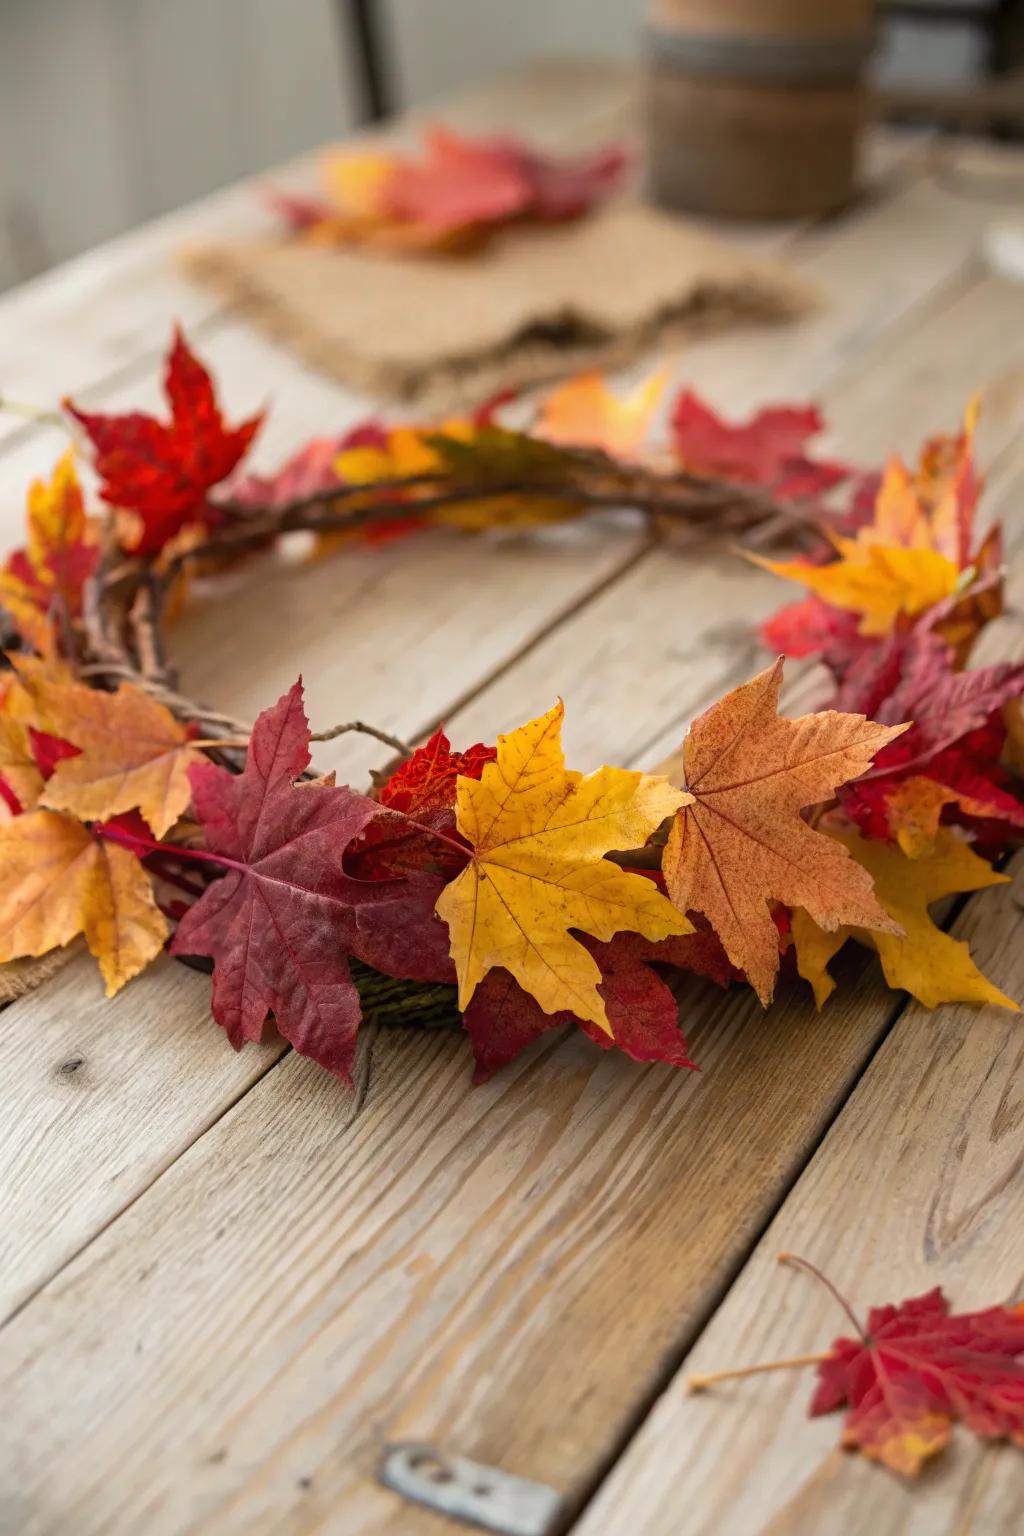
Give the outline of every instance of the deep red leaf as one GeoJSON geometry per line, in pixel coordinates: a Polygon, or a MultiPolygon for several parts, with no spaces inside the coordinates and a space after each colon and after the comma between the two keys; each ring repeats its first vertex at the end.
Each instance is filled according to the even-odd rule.
{"type": "Polygon", "coordinates": [[[850,467],[837,461],[813,461],[807,454],[808,441],[822,429],[824,423],[816,407],[765,407],[744,423],[729,424],[691,391],[684,390],[678,395],[670,418],[675,450],[686,467],[694,471],[763,486],[781,497],[809,497],[819,495],[851,475],[850,467]]]}
{"type": "Polygon", "coordinates": [[[268,1012],[273,1012],[280,1033],[298,1049],[341,1077],[350,1077],[360,1016],[359,998],[347,965],[350,954],[390,974],[414,980],[453,980],[445,927],[432,911],[443,882],[432,876],[377,882],[358,881],[342,869],[346,847],[381,813],[377,803],[347,788],[294,784],[309,762],[309,733],[300,681],[255,723],[243,773],[237,776],[209,762],[190,770],[195,812],[203,827],[210,856],[226,870],[182,919],[172,945],[173,953],[208,955],[214,959],[213,1012],[235,1046],[261,1038],[268,1012]]]}
{"type": "Polygon", "coordinates": [[[49,779],[59,762],[68,758],[80,755],[80,749],[70,742],[58,737],[29,726],[28,731],[30,748],[37,767],[45,780],[49,779]]]}
{"type": "Polygon", "coordinates": [[[474,1082],[484,1082],[542,1033],[576,1022],[601,1049],[617,1047],[637,1061],[658,1061],[677,1066],[693,1068],[679,1023],[679,1005],[672,991],[652,966],[658,964],[697,973],[725,986],[740,976],[730,964],[716,936],[703,925],[694,934],[655,943],[624,931],[605,944],[589,938],[581,939],[602,968],[603,980],[599,989],[605,1001],[614,1039],[597,1026],[567,1014],[548,1015],[504,969],[492,970],[478,987],[463,1017],[472,1042],[476,1063],[474,1082]]]}
{"type": "Polygon", "coordinates": [[[939,1288],[900,1303],[875,1308],[869,1313],[865,1338],[839,1338],[831,1345],[830,1357],[818,1366],[819,1385],[809,1409],[812,1417],[848,1405],[842,1441],[904,1475],[915,1476],[925,1460],[947,1444],[952,1421],[958,1421],[983,1438],[1005,1438],[1024,1446],[1024,1311],[995,1307],[972,1313],[950,1314],[948,1302],[939,1288]]]}
{"type": "Polygon", "coordinates": [[[761,625],[759,632],[763,644],[771,652],[797,658],[831,652],[837,657],[852,658],[873,645],[872,641],[858,634],[859,616],[855,613],[835,608],[813,593],[783,607],[761,625]]]}
{"type": "Polygon", "coordinates": [[[628,157],[620,146],[608,146],[585,155],[564,159],[545,157],[524,149],[520,151],[522,163],[532,187],[530,215],[543,220],[559,220],[577,217],[586,212],[620,183],[628,163],[628,157]]]}
{"type": "Polygon", "coordinates": [[[526,212],[533,197],[532,184],[516,146],[503,139],[467,139],[437,124],[425,131],[423,159],[399,159],[381,194],[386,213],[397,220],[416,223],[441,233],[474,224],[499,222],[526,212]]]}

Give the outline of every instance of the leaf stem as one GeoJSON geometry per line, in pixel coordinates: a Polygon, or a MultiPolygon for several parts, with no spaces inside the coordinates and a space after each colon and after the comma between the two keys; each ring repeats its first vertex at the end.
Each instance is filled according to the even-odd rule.
{"type": "Polygon", "coordinates": [[[70,432],[70,428],[66,419],[61,413],[14,400],[7,396],[0,394],[0,412],[15,415],[39,425],[51,426],[70,432]]]}
{"type": "Polygon", "coordinates": [[[866,1342],[867,1334],[847,1301],[820,1269],[809,1261],[795,1254],[785,1251],[778,1254],[778,1262],[803,1270],[822,1284],[845,1313],[860,1338],[866,1342]]]}
{"type": "Polygon", "coordinates": [[[803,1355],[727,1370],[695,1375],[688,1377],[686,1383],[687,1392],[696,1393],[702,1391],[721,1382],[782,1369],[792,1369],[810,1366],[822,1363],[831,1358],[830,1352],[803,1355]]]}

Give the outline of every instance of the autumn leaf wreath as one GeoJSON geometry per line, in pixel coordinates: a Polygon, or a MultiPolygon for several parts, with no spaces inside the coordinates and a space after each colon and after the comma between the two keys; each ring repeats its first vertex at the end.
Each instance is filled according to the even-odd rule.
{"type": "Polygon", "coordinates": [[[1014,1006],[930,917],[935,900],[1003,881],[993,865],[1022,829],[1022,664],[966,666],[979,631],[1002,610],[1000,529],[977,540],[972,408],[960,434],[928,441],[914,469],[893,458],[879,475],[811,456],[820,420],[814,409],[765,408],[743,425],[726,423],[689,391],[671,403],[669,441],[654,452],[643,445],[664,381],[619,399],[595,376],[554,389],[522,431],[508,426],[508,400],[429,427],[364,422],[336,438],[310,440],[271,478],[239,471],[262,418],[226,425],[209,374],[178,333],[166,361],[167,417],[95,414],[66,401],[62,418],[91,457],[106,513],[89,516],[71,450],[29,491],[26,540],[0,573],[6,659],[0,715],[0,963],[45,955],[83,934],[112,995],[162,952],[213,960],[212,1014],[237,1049],[269,1027],[338,1077],[350,1078],[367,1001],[394,985],[407,1018],[428,1001],[465,1025],[482,1081],[543,1032],[573,1022],[601,1047],[689,1068],[673,982],[690,972],[724,986],[747,983],[767,1005],[783,962],[795,966],[823,1005],[834,984],[827,967],[847,939],[876,950],[888,984],[930,1005],[965,1000],[1014,1006]],[[821,659],[833,682],[827,708],[794,720],[779,715],[782,658],[708,708],[688,729],[675,779],[607,765],[585,776],[564,764],[561,702],[491,744],[453,748],[440,729],[414,750],[372,727],[396,757],[368,794],[314,775],[301,681],[246,727],[180,695],[163,641],[194,580],[210,579],[305,529],[315,557],[440,526],[474,531],[548,525],[606,506],[635,508],[661,530],[711,531],[760,546],[790,540],[796,559],[753,558],[808,590],[762,629],[773,652],[821,659]]]}

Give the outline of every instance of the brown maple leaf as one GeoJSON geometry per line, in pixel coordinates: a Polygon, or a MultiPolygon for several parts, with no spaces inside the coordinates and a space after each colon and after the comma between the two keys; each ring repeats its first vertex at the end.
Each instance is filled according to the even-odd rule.
{"type": "Polygon", "coordinates": [[[709,919],[734,966],[745,972],[764,1004],[771,999],[779,964],[778,932],[769,908],[772,900],[811,911],[819,925],[831,931],[844,923],[898,933],[899,929],[873,895],[871,878],[837,842],[816,832],[800,815],[804,809],[830,800],[838,786],[864,773],[879,750],[906,727],[877,725],[861,716],[830,711],[790,721],[777,714],[783,667],[780,661],[712,706],[692,725],[684,743],[683,762],[687,801],[675,816],[662,862],[669,896],[680,911],[697,910],[709,919]]]}

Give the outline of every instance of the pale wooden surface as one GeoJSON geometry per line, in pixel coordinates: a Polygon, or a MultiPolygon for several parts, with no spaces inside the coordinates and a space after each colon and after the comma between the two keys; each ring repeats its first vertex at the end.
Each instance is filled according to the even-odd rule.
{"type": "MultiPolygon", "coordinates": [[[[907,1010],[866,971],[847,964],[847,984],[821,1018],[793,991],[764,1016],[748,997],[695,989],[685,1011],[699,1076],[602,1056],[583,1039],[550,1037],[483,1089],[470,1090],[467,1046],[457,1037],[394,1032],[378,1039],[364,1110],[307,1062],[269,1046],[235,1056],[209,1020],[205,980],[165,961],[108,1005],[90,963],[79,957],[41,991],[6,1010],[0,1060],[2,1178],[0,1531],[440,1533],[455,1528],[380,1489],[372,1473],[381,1444],[410,1435],[551,1483],[579,1505],[598,1489],[579,1530],[756,1533],[1017,1531],[1022,1519],[1020,1453],[981,1454],[961,1444],[919,1497],[868,1466],[829,1454],[836,1422],[802,1423],[807,1384],[785,1379],[687,1403],[672,1375],[694,1342],[701,1366],[820,1346],[834,1321],[803,1279],[771,1269],[773,1246],[803,1247],[865,1304],[943,1280],[963,1303],[1013,1294],[1024,1270],[1016,1021],[1010,1014],[907,1010]]],[[[239,713],[256,711],[304,669],[317,725],[359,713],[410,737],[446,716],[457,738],[490,737],[565,695],[573,763],[651,763],[672,749],[691,714],[761,662],[743,628],[784,600],[781,586],[718,547],[651,549],[629,519],[610,517],[567,533],[506,542],[435,537],[306,569],[269,569],[188,615],[175,640],[190,684],[239,713]]],[[[969,391],[986,387],[982,456],[993,467],[992,502],[1019,546],[1024,465],[1024,289],[985,273],[978,250],[993,210],[936,186],[916,140],[875,143],[870,191],[858,208],[819,227],[735,234],[788,256],[826,289],[827,306],[785,335],[750,330],[693,344],[676,371],[733,413],[772,398],[821,396],[837,451],[868,462],[953,423],[969,391]]],[[[100,406],[156,403],[155,361],[173,315],[192,326],[234,416],[272,396],[263,465],[311,433],[336,430],[367,409],[177,280],[168,256],[177,239],[259,227],[259,199],[236,188],[0,302],[0,388],[44,402],[70,387],[100,406]]],[[[557,144],[583,144],[629,128],[632,98],[621,76],[576,68],[510,82],[444,114],[471,127],[505,126],[557,144]]],[[[26,479],[49,468],[58,437],[0,416],[0,536],[15,541],[26,479]]],[[[966,909],[999,984],[1024,993],[1013,899],[996,890],[966,909]]],[[[358,783],[379,756],[364,742],[343,737],[318,759],[358,783]]],[[[994,654],[1020,650],[1021,630],[1006,620],[988,640],[994,654]]],[[[792,671],[791,701],[813,704],[816,677],[792,671]]]]}

